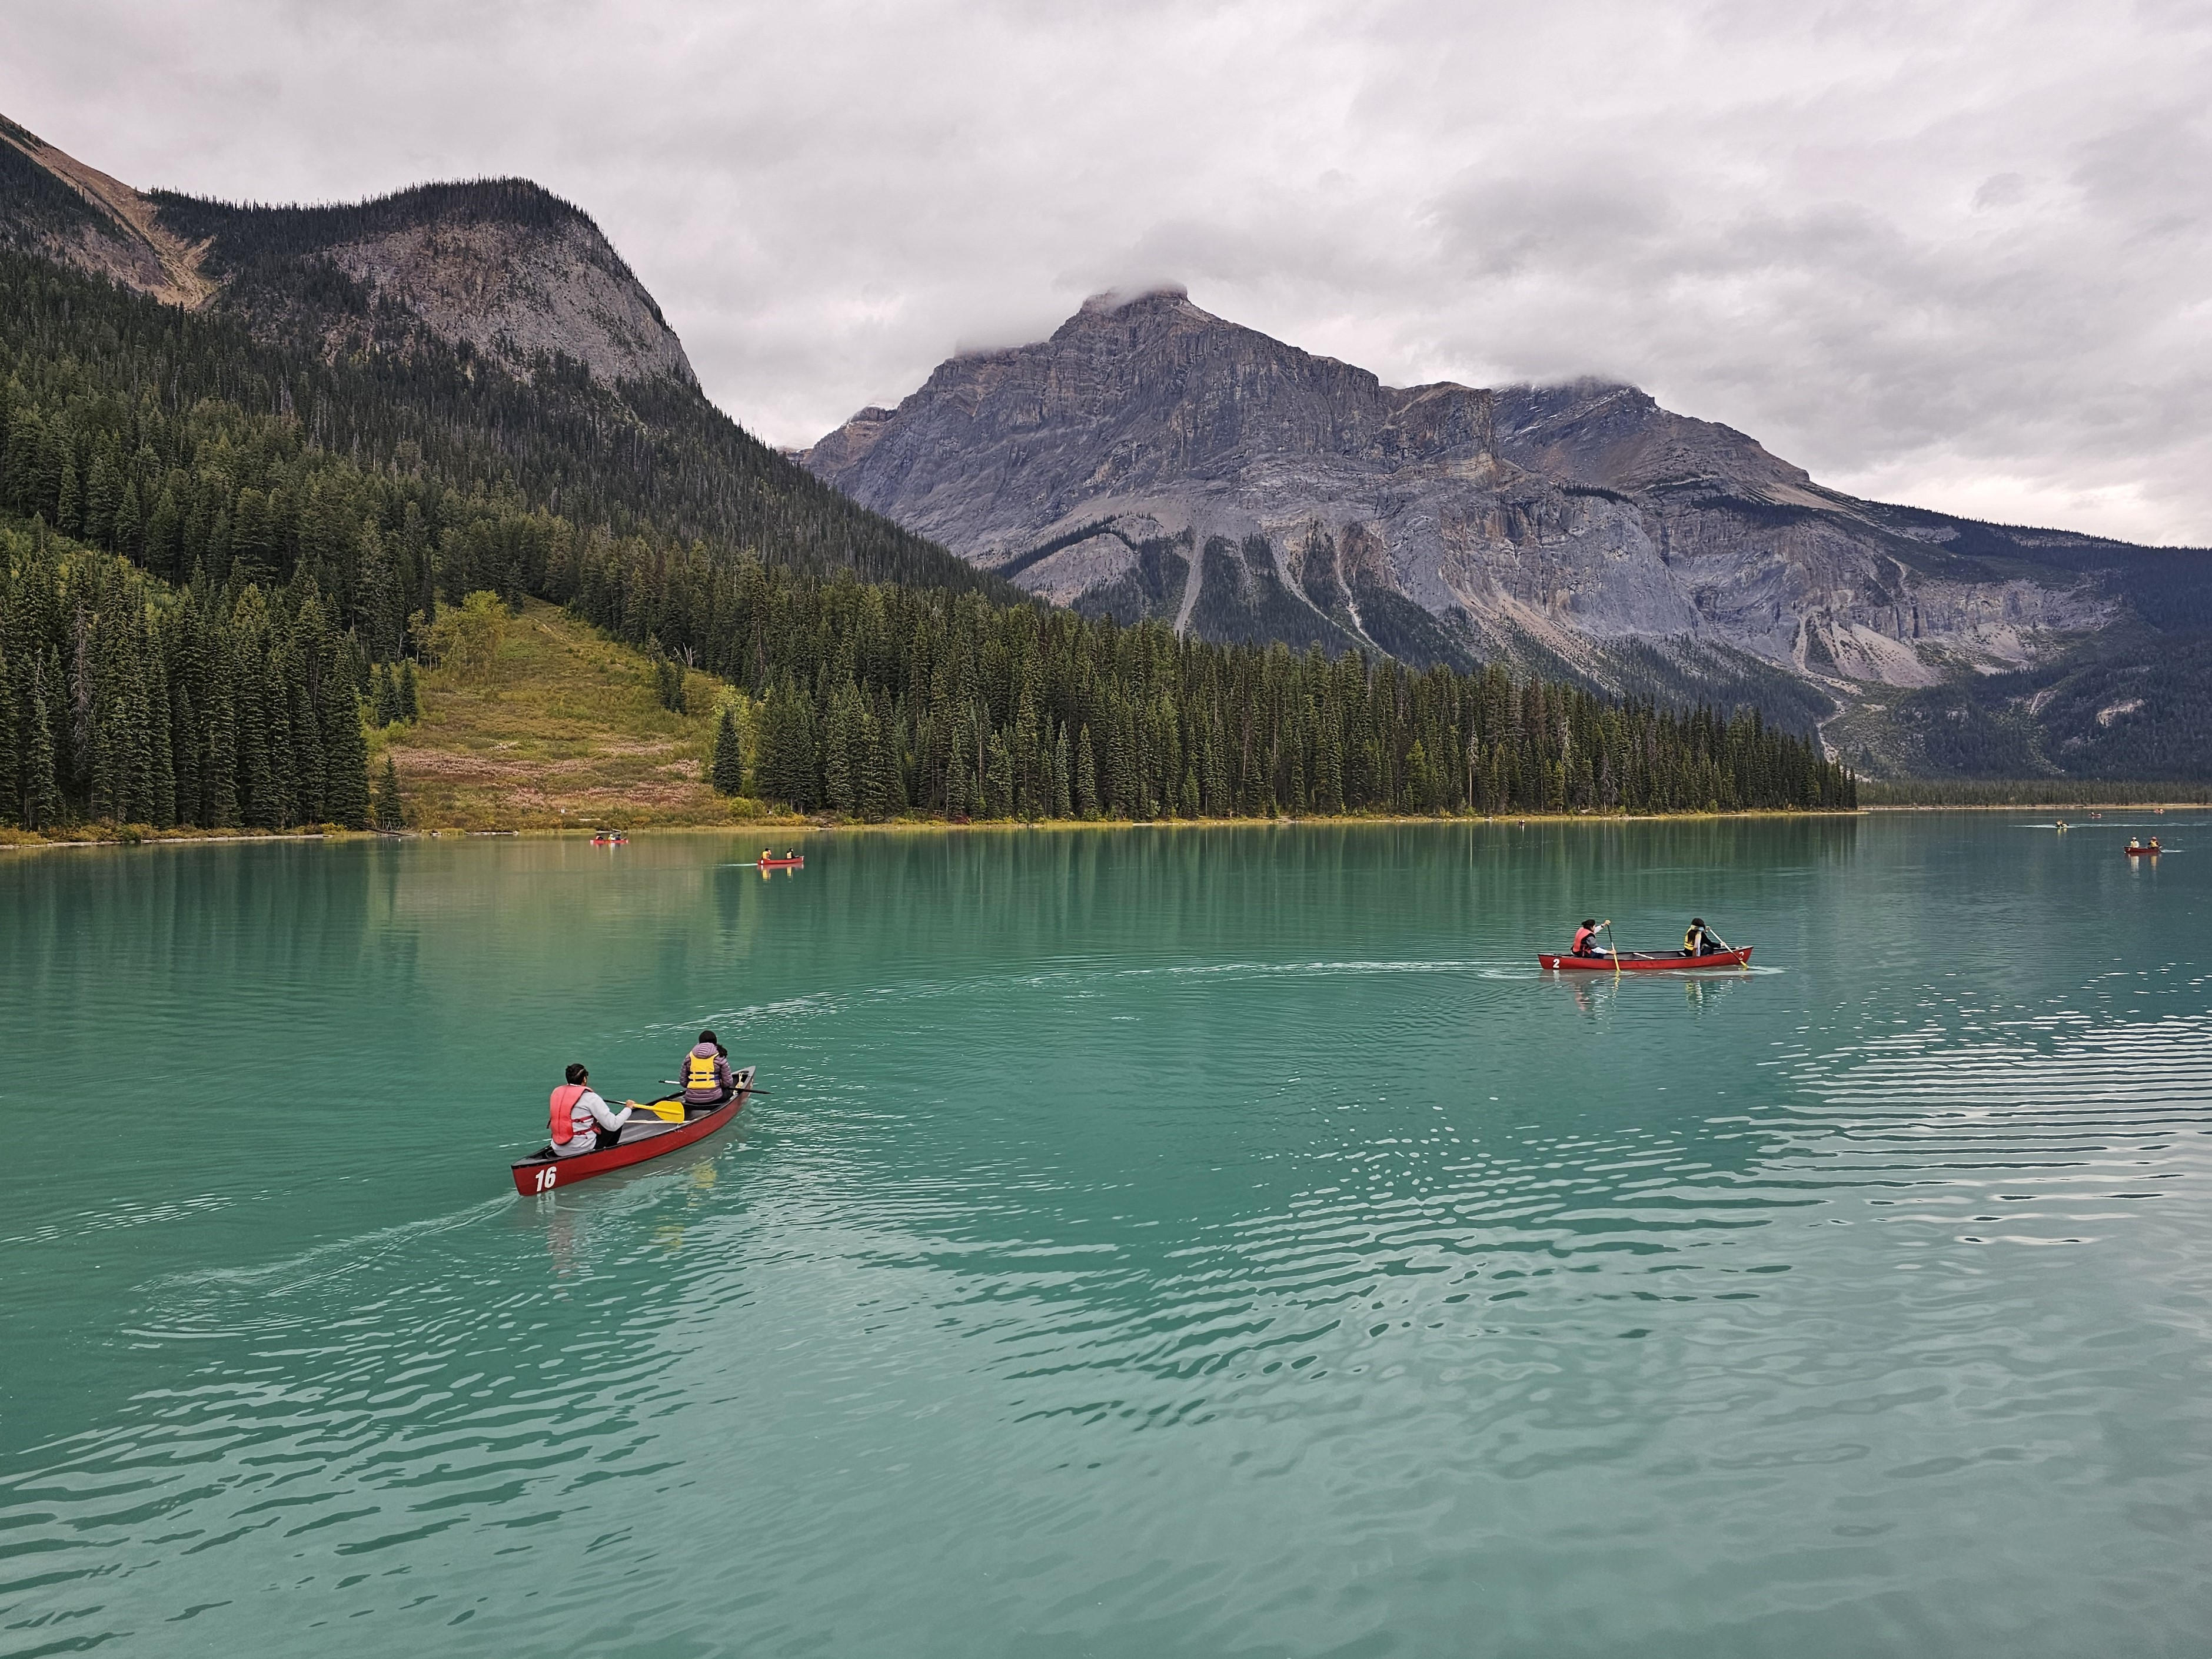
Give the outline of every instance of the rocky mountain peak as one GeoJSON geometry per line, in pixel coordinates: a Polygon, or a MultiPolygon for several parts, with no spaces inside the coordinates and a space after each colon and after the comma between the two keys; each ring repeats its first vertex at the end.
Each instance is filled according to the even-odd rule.
{"type": "Polygon", "coordinates": [[[1179,283],[1169,283],[1146,289],[1104,290],[1087,297],[1062,329],[1081,326],[1087,319],[1109,317],[1138,307],[1146,314],[1185,313],[1198,319],[1218,322],[1222,319],[1212,318],[1190,303],[1187,289],[1179,283]]]}
{"type": "Polygon", "coordinates": [[[1966,663],[1990,669],[2027,663],[2111,618],[2115,605],[2075,568],[1997,566],[1952,550],[1988,542],[1990,529],[1844,497],[1733,428],[1672,413],[1643,389],[1601,378],[1488,390],[1448,382],[1395,389],[1365,369],[1306,351],[1202,310],[1180,287],[1095,295],[1042,342],[947,359],[896,410],[867,409],[800,457],[814,471],[867,505],[1047,598],[1133,621],[1153,617],[1210,638],[1374,648],[1417,662],[1517,658],[1649,695],[1755,695],[1802,714],[1868,686],[1929,686],[1966,663]]]}

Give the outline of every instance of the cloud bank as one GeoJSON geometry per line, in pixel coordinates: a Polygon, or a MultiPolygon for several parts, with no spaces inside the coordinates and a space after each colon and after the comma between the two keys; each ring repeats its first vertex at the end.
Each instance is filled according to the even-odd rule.
{"type": "Polygon", "coordinates": [[[258,200],[352,198],[434,177],[524,173],[586,206],[660,300],[714,398],[771,441],[805,444],[866,403],[895,402],[956,347],[1040,337],[1092,291],[1178,281],[1206,308],[1404,384],[1448,378],[1480,385],[1598,373],[1636,381],[1680,411],[1729,422],[1841,488],[1983,516],[2174,543],[2212,544],[2212,4],[1636,4],[1338,3],[724,5],[684,0],[386,1],[188,0],[156,9],[113,0],[1,0],[0,111],[131,182],[258,200]]]}

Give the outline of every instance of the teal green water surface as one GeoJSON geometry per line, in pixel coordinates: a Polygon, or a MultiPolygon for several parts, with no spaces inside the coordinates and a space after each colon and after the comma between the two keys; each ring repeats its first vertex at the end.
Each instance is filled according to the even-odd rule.
{"type": "Polygon", "coordinates": [[[2061,836],[2020,814],[1786,821],[825,835],[789,877],[745,867],[758,843],[721,836],[225,846],[0,854],[0,1096],[9,1151],[0,1211],[0,1654],[449,1656],[1984,1655],[2203,1654],[2212,1644],[2212,827],[2119,813],[2061,836]],[[545,1095],[573,1058],[612,1093],[652,1090],[706,1023],[769,1090],[727,1133],[664,1160],[538,1199],[514,1196],[506,1164],[542,1142],[545,1095]],[[1533,961],[1594,912],[1632,945],[1672,944],[1693,910],[1758,953],[1749,974],[1545,976],[1533,961]],[[2120,856],[2129,821],[2176,848],[2154,867],[2120,856]]]}

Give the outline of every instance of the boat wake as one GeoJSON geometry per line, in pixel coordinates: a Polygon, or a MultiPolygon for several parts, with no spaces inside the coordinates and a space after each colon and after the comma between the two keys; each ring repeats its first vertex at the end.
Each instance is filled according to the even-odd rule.
{"type": "Polygon", "coordinates": [[[311,1325],[319,1318],[319,1303],[284,1314],[270,1311],[302,1291],[319,1290],[380,1266],[390,1257],[430,1237],[475,1225],[510,1208],[511,1200],[504,1194],[444,1215],[424,1218],[319,1245],[298,1255],[257,1266],[195,1269],[155,1277],[142,1288],[167,1316],[160,1323],[122,1327],[122,1334],[143,1340],[186,1340],[262,1334],[311,1325]],[[256,1310],[251,1317],[237,1317],[242,1298],[256,1310]]]}

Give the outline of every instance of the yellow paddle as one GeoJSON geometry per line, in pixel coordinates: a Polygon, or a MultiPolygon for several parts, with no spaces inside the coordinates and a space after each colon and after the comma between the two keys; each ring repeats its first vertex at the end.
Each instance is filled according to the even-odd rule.
{"type": "Polygon", "coordinates": [[[684,1104],[679,1100],[642,1103],[633,1100],[625,1100],[622,1104],[638,1112],[650,1114],[665,1122],[681,1123],[685,1121],[686,1113],[684,1104]]]}

